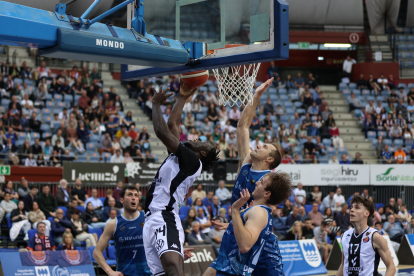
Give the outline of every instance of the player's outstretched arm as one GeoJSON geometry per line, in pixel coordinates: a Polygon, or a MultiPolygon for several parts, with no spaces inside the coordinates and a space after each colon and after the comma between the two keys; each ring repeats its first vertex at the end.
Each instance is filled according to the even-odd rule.
{"type": "Polygon", "coordinates": [[[179,132],[179,128],[181,121],[181,119],[182,111],[187,100],[190,97],[195,93],[198,88],[190,88],[183,83],[181,78],[180,80],[180,96],[169,117],[168,122],[168,127],[171,133],[178,139],[180,139],[179,132]]]}
{"type": "Polygon", "coordinates": [[[247,104],[238,122],[237,129],[237,148],[239,156],[240,161],[239,166],[239,170],[242,165],[250,160],[245,160],[247,156],[249,156],[250,151],[249,142],[250,142],[249,131],[256,109],[260,102],[260,99],[263,94],[273,82],[273,78],[271,78],[257,88],[255,92],[253,97],[253,101],[252,105],[247,104]]]}
{"type": "Polygon", "coordinates": [[[111,220],[113,221],[108,222],[105,228],[103,233],[99,239],[97,244],[94,250],[93,255],[94,258],[101,268],[110,276],[122,276],[124,275],[120,272],[113,271],[111,267],[107,264],[105,259],[103,255],[104,250],[106,249],[110,240],[111,240],[116,228],[116,220],[111,220]]]}
{"type": "Polygon", "coordinates": [[[372,237],[374,245],[374,248],[376,248],[378,252],[386,267],[386,271],[385,276],[394,276],[396,272],[396,269],[386,240],[379,234],[375,232],[372,237]]]}
{"type": "Polygon", "coordinates": [[[180,143],[179,139],[171,133],[168,127],[167,123],[164,118],[160,107],[173,93],[166,94],[168,90],[167,88],[164,92],[161,88],[159,94],[153,89],[154,96],[152,99],[153,106],[152,111],[152,118],[153,126],[156,136],[160,139],[170,152],[175,154],[177,150],[180,143]]]}
{"type": "Polygon", "coordinates": [[[250,194],[247,188],[240,193],[241,197],[233,203],[232,208],[232,218],[234,233],[240,253],[244,254],[248,252],[253,246],[257,241],[259,237],[261,232],[266,225],[268,220],[268,216],[267,212],[263,208],[258,206],[254,207],[247,213],[246,217],[246,224],[243,224],[239,211],[241,207],[245,205],[250,198],[250,194]]]}

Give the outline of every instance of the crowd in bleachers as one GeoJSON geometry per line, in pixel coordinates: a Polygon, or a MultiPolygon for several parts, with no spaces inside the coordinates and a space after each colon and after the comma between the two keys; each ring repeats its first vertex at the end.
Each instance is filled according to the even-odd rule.
{"type": "Polygon", "coordinates": [[[401,83],[397,86],[391,74],[387,80],[382,73],[377,80],[371,73],[367,80],[362,73],[357,82],[348,84],[344,83],[339,84],[339,88],[348,99],[349,107],[350,112],[354,112],[364,130],[366,139],[372,141],[372,145],[376,150],[379,161],[384,164],[391,163],[403,164],[414,161],[414,126],[413,122],[414,118],[414,83],[407,84],[401,83]]]}
{"type": "Polygon", "coordinates": [[[63,161],[96,162],[101,161],[103,157],[106,162],[123,163],[138,161],[155,161],[158,157],[151,153],[150,136],[144,127],[140,133],[135,128],[131,112],[124,112],[123,103],[112,86],[107,92],[103,90],[103,81],[96,67],[91,72],[84,66],[80,71],[75,65],[71,71],[63,70],[54,74],[43,61],[39,67],[33,70],[23,63],[20,69],[15,64],[8,66],[4,60],[0,68],[1,115],[0,126],[0,151],[6,163],[30,166],[60,166],[63,161]]]}
{"type": "MultiPolygon", "coordinates": [[[[338,128],[335,123],[334,115],[318,86],[316,81],[311,73],[305,79],[299,72],[294,79],[289,74],[284,81],[279,75],[277,68],[272,61],[267,75],[275,78],[273,84],[263,96],[250,128],[251,148],[254,149],[258,145],[275,142],[280,143],[284,153],[282,162],[294,164],[340,162],[336,156],[345,155],[350,160],[345,147],[338,128]]],[[[236,132],[237,123],[244,108],[244,105],[230,107],[219,105],[219,93],[216,81],[209,80],[199,90],[184,106],[180,134],[181,141],[199,138],[204,141],[215,143],[220,152],[220,159],[232,159],[237,158],[236,132]]],[[[171,76],[127,83],[129,97],[136,99],[138,104],[151,120],[152,106],[152,88],[168,87],[175,93],[162,108],[164,117],[167,121],[171,110],[177,100],[180,87],[179,79],[175,76],[171,76]]],[[[355,160],[358,165],[363,160],[355,160]]],[[[262,83],[256,82],[255,88],[262,83]]]]}
{"type": "MultiPolygon", "coordinates": [[[[351,201],[354,196],[359,195],[374,202],[373,197],[368,193],[368,189],[357,191],[348,197],[344,196],[340,187],[330,191],[328,195],[323,195],[318,186],[314,186],[311,193],[305,191],[300,182],[293,191],[292,196],[282,204],[272,207],[273,223],[273,232],[278,236],[279,240],[315,239],[325,263],[332,248],[332,241],[351,227],[349,210],[351,201]]],[[[212,227],[211,220],[224,223],[231,221],[231,192],[225,186],[224,181],[220,181],[218,189],[214,191],[205,192],[202,184],[198,184],[187,201],[187,206],[180,207],[180,216],[186,236],[186,244],[191,245],[211,244],[217,249],[220,245],[221,237],[225,231],[216,226],[212,227]]],[[[401,199],[390,198],[389,203],[385,206],[381,203],[375,204],[377,211],[369,218],[368,225],[377,229],[382,234],[388,234],[391,240],[399,243],[404,233],[410,234],[414,233],[414,219],[411,215],[414,210],[404,205],[401,199]]]]}
{"type": "MultiPolygon", "coordinates": [[[[15,240],[20,235],[28,244],[27,249],[37,251],[46,250],[73,248],[85,247],[87,248],[95,246],[107,223],[124,212],[120,200],[120,194],[124,183],[118,182],[116,189],[107,189],[105,198],[98,197],[98,189],[92,189],[89,196],[80,179],[76,179],[74,188],[68,190],[66,179],[61,180],[54,196],[49,185],[43,185],[39,192],[37,186],[29,185],[27,180],[23,177],[16,192],[12,181],[8,181],[0,191],[0,221],[2,225],[1,229],[8,230],[11,240],[15,240]],[[40,235],[43,240],[47,239],[47,243],[38,243],[34,234],[40,235]],[[72,239],[66,243],[66,236],[72,239]]],[[[142,210],[145,203],[145,198],[139,191],[139,210],[142,210]]],[[[139,189],[139,182],[135,186],[139,189]]],[[[7,235],[4,231],[3,236],[7,235]]]]}

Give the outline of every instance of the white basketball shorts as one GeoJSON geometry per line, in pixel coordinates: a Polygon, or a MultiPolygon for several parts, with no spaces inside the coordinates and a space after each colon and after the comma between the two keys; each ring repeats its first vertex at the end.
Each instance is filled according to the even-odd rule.
{"type": "Polygon", "coordinates": [[[159,211],[147,216],[143,230],[143,240],[147,262],[152,274],[155,276],[159,276],[165,274],[161,263],[160,258],[165,252],[175,252],[184,257],[183,248],[185,237],[180,218],[179,216],[172,212],[166,211],[159,211]]]}

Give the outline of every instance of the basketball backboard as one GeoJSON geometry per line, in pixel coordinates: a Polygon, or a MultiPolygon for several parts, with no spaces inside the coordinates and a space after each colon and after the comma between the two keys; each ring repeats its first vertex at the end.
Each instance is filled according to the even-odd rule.
{"type": "Polygon", "coordinates": [[[284,59],[288,59],[289,47],[289,8],[287,2],[283,0],[179,0],[175,1],[169,0],[152,0],[145,2],[144,19],[146,23],[147,33],[184,42],[189,41],[206,43],[206,55],[199,59],[190,61],[187,65],[170,68],[149,67],[132,65],[122,65],[122,80],[128,80],[141,79],[151,77],[232,66],[236,65],[284,59]]]}

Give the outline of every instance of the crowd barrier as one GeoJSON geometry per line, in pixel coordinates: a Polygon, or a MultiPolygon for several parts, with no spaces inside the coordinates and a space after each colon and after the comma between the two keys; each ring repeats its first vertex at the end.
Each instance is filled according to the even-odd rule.
{"type": "Polygon", "coordinates": [[[11,252],[0,253],[0,260],[1,264],[0,268],[0,272],[7,276],[61,276],[65,275],[78,276],[96,276],[89,251],[85,250],[72,250],[70,251],[59,251],[11,252]]]}

